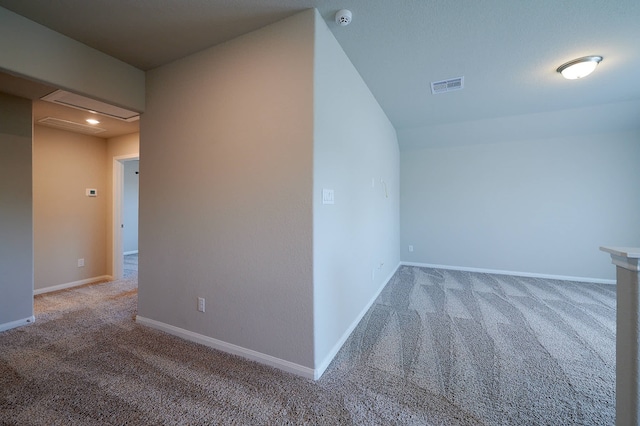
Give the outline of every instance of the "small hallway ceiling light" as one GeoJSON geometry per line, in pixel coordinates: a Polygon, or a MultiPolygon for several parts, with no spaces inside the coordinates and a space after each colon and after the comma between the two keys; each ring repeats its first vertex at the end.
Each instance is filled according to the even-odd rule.
{"type": "Polygon", "coordinates": [[[86,119],[86,123],[87,122],[90,124],[95,125],[101,123],[98,120],[94,119],[86,119]]]}
{"type": "Polygon", "coordinates": [[[561,73],[564,78],[572,80],[582,78],[592,73],[603,58],[600,56],[587,56],[573,60],[566,63],[557,68],[557,72],[561,73]]]}

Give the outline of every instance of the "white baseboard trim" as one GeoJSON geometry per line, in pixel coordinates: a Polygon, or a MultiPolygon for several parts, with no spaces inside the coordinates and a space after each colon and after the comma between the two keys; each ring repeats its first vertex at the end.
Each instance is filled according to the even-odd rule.
{"type": "Polygon", "coordinates": [[[318,380],[328,367],[353,331],[357,326],[383,290],[397,271],[402,263],[399,263],[378,289],[369,301],[349,327],[344,333],[324,359],[315,370],[314,380],[318,380]]]}
{"type": "Polygon", "coordinates": [[[125,255],[138,254],[138,250],[133,250],[131,251],[127,251],[122,254],[125,255]]]}
{"type": "Polygon", "coordinates": [[[443,265],[409,262],[401,262],[401,265],[406,266],[426,267],[429,268],[450,270],[474,272],[483,273],[503,275],[510,275],[515,276],[548,279],[582,282],[602,284],[616,284],[616,280],[603,279],[557,275],[510,271],[468,267],[464,267],[447,265],[443,265]]]}
{"type": "Polygon", "coordinates": [[[6,331],[10,329],[26,325],[31,324],[35,322],[35,318],[32,314],[32,316],[22,319],[2,324],[0,324],[0,332],[6,331]]]}
{"type": "Polygon", "coordinates": [[[102,276],[94,277],[77,281],[43,288],[38,289],[34,289],[34,295],[42,294],[60,290],[66,289],[83,285],[100,281],[111,281],[113,277],[109,275],[104,275],[102,276]]]}
{"type": "Polygon", "coordinates": [[[141,324],[152,328],[160,330],[172,335],[210,347],[219,350],[239,356],[307,378],[314,379],[314,370],[310,368],[249,349],[206,336],[161,322],[137,315],[135,320],[141,324]]]}

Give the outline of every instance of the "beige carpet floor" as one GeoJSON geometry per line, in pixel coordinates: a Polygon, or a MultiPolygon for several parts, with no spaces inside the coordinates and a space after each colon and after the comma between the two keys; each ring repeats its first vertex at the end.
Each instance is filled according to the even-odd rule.
{"type": "Polygon", "coordinates": [[[315,425],[614,425],[615,377],[615,286],[600,285],[449,271],[402,266],[320,380],[314,382],[152,330],[135,323],[137,288],[135,274],[121,281],[86,286],[35,297],[36,324],[0,333],[0,425],[315,425]]]}

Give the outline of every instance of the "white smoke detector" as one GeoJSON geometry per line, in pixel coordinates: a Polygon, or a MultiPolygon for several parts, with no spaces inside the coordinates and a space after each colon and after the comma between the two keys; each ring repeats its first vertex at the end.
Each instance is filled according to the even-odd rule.
{"type": "Polygon", "coordinates": [[[337,12],[335,16],[335,20],[338,25],[342,26],[346,26],[350,24],[352,20],[352,15],[351,11],[346,9],[342,9],[337,12]]]}

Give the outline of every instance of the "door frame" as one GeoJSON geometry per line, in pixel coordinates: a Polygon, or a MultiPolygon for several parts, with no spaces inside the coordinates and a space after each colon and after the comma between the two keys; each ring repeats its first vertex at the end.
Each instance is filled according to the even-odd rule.
{"type": "Polygon", "coordinates": [[[128,155],[117,156],[113,157],[113,193],[112,202],[113,206],[112,221],[112,274],[113,280],[118,280],[122,278],[124,269],[123,248],[123,210],[124,180],[124,162],[130,161],[139,160],[139,154],[126,154],[128,155]]]}

